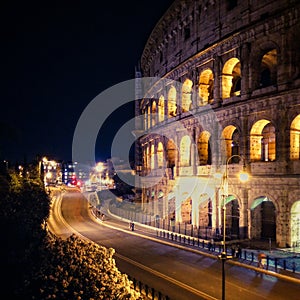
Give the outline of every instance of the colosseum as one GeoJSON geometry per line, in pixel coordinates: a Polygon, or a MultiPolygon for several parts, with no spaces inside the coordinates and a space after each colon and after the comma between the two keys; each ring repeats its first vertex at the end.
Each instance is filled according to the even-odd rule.
{"type": "MultiPolygon", "coordinates": [[[[300,0],[175,0],[153,29],[146,43],[135,78],[150,78],[151,83],[135,106],[137,132],[141,132],[136,151],[137,173],[148,180],[140,189],[140,200],[144,211],[153,215],[164,226],[172,226],[174,231],[180,225],[208,238],[221,236],[225,226],[227,238],[238,240],[262,240],[271,241],[278,247],[300,247],[300,42],[300,0]],[[247,175],[248,181],[242,182],[240,175],[247,175]]],[[[146,89],[141,83],[136,89],[146,89]]]]}

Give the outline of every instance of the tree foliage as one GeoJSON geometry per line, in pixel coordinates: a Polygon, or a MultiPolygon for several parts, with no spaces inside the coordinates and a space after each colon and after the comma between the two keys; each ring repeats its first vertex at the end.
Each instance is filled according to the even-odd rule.
{"type": "Polygon", "coordinates": [[[48,236],[47,243],[44,243],[43,248],[40,252],[41,253],[42,263],[39,269],[31,278],[31,280],[26,282],[27,287],[27,291],[31,295],[35,295],[35,299],[100,299],[142,299],[139,294],[131,288],[130,282],[126,274],[122,274],[117,268],[113,258],[114,250],[105,248],[94,243],[89,243],[73,235],[67,239],[63,240],[54,236],[48,236]]]}
{"type": "Polygon", "coordinates": [[[1,295],[6,299],[67,299],[128,299],[132,300],[144,298],[131,288],[131,283],[126,274],[122,274],[117,268],[113,257],[114,249],[108,249],[91,242],[84,241],[73,235],[64,240],[51,234],[44,225],[49,215],[50,209],[50,198],[39,179],[12,172],[7,177],[3,176],[0,179],[1,186],[0,191],[0,227],[2,240],[0,261],[1,261],[2,282],[1,295]]]}

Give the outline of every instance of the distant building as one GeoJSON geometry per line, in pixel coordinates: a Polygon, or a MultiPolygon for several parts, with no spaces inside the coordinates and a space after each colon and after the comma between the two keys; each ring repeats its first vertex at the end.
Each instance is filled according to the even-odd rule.
{"type": "Polygon", "coordinates": [[[66,162],[63,162],[62,165],[62,182],[67,185],[69,184],[73,185],[77,185],[77,176],[75,171],[76,165],[76,164],[70,161],[66,162]]]}

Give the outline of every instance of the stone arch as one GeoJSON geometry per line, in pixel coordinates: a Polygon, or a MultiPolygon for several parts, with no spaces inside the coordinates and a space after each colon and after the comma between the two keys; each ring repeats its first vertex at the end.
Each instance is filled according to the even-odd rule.
{"type": "Polygon", "coordinates": [[[238,58],[232,58],[228,60],[225,62],[222,73],[222,98],[225,99],[234,96],[238,96],[240,95],[241,87],[241,66],[240,62],[238,58]]]}
{"type": "Polygon", "coordinates": [[[299,201],[294,202],[291,208],[291,246],[294,247],[299,247],[300,245],[300,200],[297,200],[299,201]]]}
{"type": "Polygon", "coordinates": [[[157,108],[156,101],[153,100],[151,110],[151,126],[155,126],[156,124],[157,108]]]}
{"type": "Polygon", "coordinates": [[[161,95],[159,99],[158,106],[158,116],[159,120],[157,121],[161,122],[164,121],[165,113],[165,100],[163,95],[161,95]]]}
{"type": "Polygon", "coordinates": [[[197,148],[198,152],[199,162],[200,165],[204,165],[211,164],[212,158],[211,148],[210,143],[211,134],[207,131],[202,131],[199,136],[197,143],[197,148]]]}
{"type": "Polygon", "coordinates": [[[164,160],[164,150],[162,142],[159,142],[157,148],[157,162],[158,168],[163,168],[164,160]]]}
{"type": "Polygon", "coordinates": [[[191,161],[190,160],[191,138],[187,135],[186,135],[182,137],[180,144],[180,166],[183,167],[190,166],[191,161]]]}
{"type": "Polygon", "coordinates": [[[166,146],[166,152],[167,166],[169,174],[168,174],[170,179],[173,179],[174,177],[174,169],[176,164],[177,150],[176,146],[173,140],[169,139],[166,146]]]}
{"type": "MultiPolygon", "coordinates": [[[[158,191],[157,198],[157,216],[161,217],[159,218],[164,218],[164,193],[161,189],[158,191]]],[[[156,220],[157,222],[157,219],[156,220]]]]}
{"type": "Polygon", "coordinates": [[[277,51],[275,48],[264,52],[261,59],[259,75],[259,86],[261,87],[265,87],[276,84],[277,82],[277,51]]]}
{"type": "MultiPolygon", "coordinates": [[[[225,200],[226,212],[226,234],[230,236],[232,240],[233,239],[239,239],[240,235],[240,209],[239,200],[233,195],[228,195],[225,200]]],[[[221,225],[224,226],[224,224],[221,225]]]]}
{"type": "Polygon", "coordinates": [[[254,239],[267,239],[271,238],[272,240],[276,240],[276,209],[275,205],[271,199],[264,195],[256,198],[252,201],[250,209],[251,215],[250,214],[251,222],[251,237],[254,239]]]}
{"type": "Polygon", "coordinates": [[[182,201],[181,206],[181,215],[182,223],[191,224],[192,222],[192,199],[193,198],[189,197],[182,201]]]}
{"type": "MultiPolygon", "coordinates": [[[[224,141],[221,145],[225,147],[223,153],[226,153],[226,157],[228,158],[233,155],[239,155],[239,144],[240,134],[236,127],[232,125],[229,125],[224,128],[222,133],[222,137],[224,141]]],[[[235,163],[239,161],[239,157],[233,157],[230,161],[229,163],[235,163]]]]}
{"type": "Polygon", "coordinates": [[[149,129],[151,125],[151,107],[149,104],[147,107],[147,129],[149,129]]]}
{"type": "Polygon", "coordinates": [[[152,171],[155,167],[155,151],[153,143],[150,148],[150,168],[152,171]]]}
{"type": "Polygon", "coordinates": [[[145,162],[146,170],[149,170],[150,168],[150,148],[148,144],[145,150],[145,162]]]}
{"type": "Polygon", "coordinates": [[[209,195],[205,193],[206,194],[200,194],[198,202],[198,220],[198,224],[200,236],[204,236],[207,238],[208,234],[209,236],[211,235],[212,223],[212,217],[213,209],[212,200],[209,195]]]}
{"type": "Polygon", "coordinates": [[[275,128],[270,121],[265,119],[261,119],[254,124],[253,125],[250,132],[250,161],[274,161],[276,158],[276,141],[275,128]]]}
{"type": "Polygon", "coordinates": [[[168,93],[168,118],[176,116],[177,111],[176,96],[177,98],[176,88],[173,86],[171,86],[168,93]]]}
{"type": "Polygon", "coordinates": [[[192,103],[192,89],[193,83],[190,79],[186,79],[183,84],[182,86],[182,90],[181,101],[182,112],[186,112],[190,110],[192,103]]]}
{"type": "Polygon", "coordinates": [[[263,40],[259,40],[255,46],[254,44],[253,50],[250,61],[252,68],[253,76],[252,80],[253,80],[252,86],[254,89],[266,87],[277,83],[277,75],[278,57],[280,53],[280,49],[277,44],[272,41],[268,40],[269,41],[263,40]]]}
{"type": "Polygon", "coordinates": [[[295,117],[291,124],[290,131],[290,159],[293,160],[299,160],[300,158],[300,115],[299,115],[295,117]]]}
{"type": "Polygon", "coordinates": [[[213,73],[211,69],[207,69],[203,71],[202,71],[199,78],[199,105],[202,106],[213,102],[214,94],[213,95],[214,81],[214,77],[213,73]]]}

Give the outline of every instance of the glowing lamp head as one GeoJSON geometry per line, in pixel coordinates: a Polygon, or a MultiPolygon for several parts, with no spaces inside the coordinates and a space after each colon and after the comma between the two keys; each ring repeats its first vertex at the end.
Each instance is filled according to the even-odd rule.
{"type": "Polygon", "coordinates": [[[244,182],[248,181],[249,177],[248,173],[246,172],[241,172],[239,175],[240,181],[243,182],[244,182]]]}

